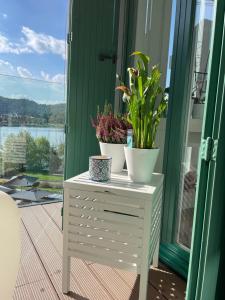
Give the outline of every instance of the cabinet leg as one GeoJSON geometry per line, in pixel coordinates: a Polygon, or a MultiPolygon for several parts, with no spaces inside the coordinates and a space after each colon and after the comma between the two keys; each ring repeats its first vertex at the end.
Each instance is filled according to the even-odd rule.
{"type": "Polygon", "coordinates": [[[158,240],[156,247],[153,257],[153,259],[152,266],[156,268],[158,268],[159,254],[159,242],[158,240]]]}
{"type": "Polygon", "coordinates": [[[148,285],[148,279],[149,271],[148,264],[146,264],[141,272],[140,277],[140,281],[139,296],[139,300],[145,300],[147,299],[148,285]]]}
{"type": "Polygon", "coordinates": [[[63,257],[63,265],[62,282],[62,291],[65,295],[66,294],[69,292],[70,286],[70,270],[71,258],[67,256],[63,257]]]}

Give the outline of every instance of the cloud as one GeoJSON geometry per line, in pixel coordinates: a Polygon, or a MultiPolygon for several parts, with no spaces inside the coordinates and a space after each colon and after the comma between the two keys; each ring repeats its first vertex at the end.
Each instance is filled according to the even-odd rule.
{"type": "Polygon", "coordinates": [[[65,59],[65,41],[52,37],[54,36],[44,34],[42,33],[37,33],[31,29],[27,27],[23,26],[22,28],[22,32],[25,37],[23,40],[26,46],[30,48],[31,50],[40,54],[48,53],[57,54],[61,56],[65,59]]]}
{"type": "Polygon", "coordinates": [[[65,41],[43,33],[38,33],[28,27],[23,26],[21,32],[23,36],[20,38],[19,42],[11,42],[7,37],[0,33],[0,53],[10,53],[18,55],[24,53],[32,53],[45,54],[49,53],[59,55],[65,60],[65,41]]]}
{"type": "Polygon", "coordinates": [[[17,43],[14,43],[10,42],[8,38],[1,34],[0,35],[0,53],[10,53],[15,54],[30,53],[33,51],[30,49],[25,45],[21,45],[17,43]]]}
{"type": "Polygon", "coordinates": [[[19,75],[19,76],[27,78],[31,78],[33,77],[31,72],[27,69],[20,66],[18,68],[17,66],[17,71],[19,75]]]}
{"type": "Polygon", "coordinates": [[[59,73],[51,76],[49,74],[42,71],[40,76],[35,78],[33,74],[27,69],[21,66],[15,66],[9,62],[5,60],[0,59],[0,96],[19,98],[23,97],[28,99],[32,99],[41,103],[47,103],[52,104],[57,103],[61,103],[65,101],[65,95],[64,74],[59,73]]]}
{"type": "Polygon", "coordinates": [[[0,59],[0,75],[5,75],[18,76],[23,78],[27,78],[41,80],[39,79],[45,80],[45,81],[54,83],[63,84],[64,86],[65,80],[65,75],[62,73],[58,73],[54,75],[51,76],[51,75],[43,71],[40,72],[40,76],[35,77],[32,73],[31,71],[24,67],[20,66],[13,66],[10,62],[0,59]]]}
{"type": "Polygon", "coordinates": [[[13,66],[10,62],[3,60],[0,59],[0,74],[3,75],[18,76],[24,78],[33,78],[33,76],[31,72],[27,69],[21,66],[16,66],[18,67],[13,66]]]}
{"type": "Polygon", "coordinates": [[[3,19],[7,19],[8,17],[9,16],[5,13],[2,13],[2,15],[3,19]]]}
{"type": "Polygon", "coordinates": [[[59,73],[53,76],[51,76],[47,73],[46,73],[43,71],[41,71],[41,75],[44,80],[57,83],[64,83],[65,79],[65,75],[61,73],[59,73]]]}
{"type": "Polygon", "coordinates": [[[65,102],[64,86],[54,83],[49,84],[48,82],[44,82],[35,80],[22,80],[17,77],[8,77],[0,76],[1,81],[0,88],[0,96],[12,98],[10,97],[20,98],[22,97],[36,101],[39,103],[48,104],[52,104],[65,102]]]}
{"type": "Polygon", "coordinates": [[[1,60],[0,58],[0,72],[1,74],[10,75],[15,75],[16,71],[15,73],[15,69],[13,65],[7,61],[1,60]]]}

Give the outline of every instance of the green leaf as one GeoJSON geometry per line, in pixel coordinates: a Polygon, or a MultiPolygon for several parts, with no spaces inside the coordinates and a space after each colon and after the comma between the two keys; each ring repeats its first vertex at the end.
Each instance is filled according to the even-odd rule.
{"type": "Polygon", "coordinates": [[[149,69],[148,68],[148,64],[150,61],[150,57],[146,55],[139,51],[136,51],[132,53],[131,56],[136,56],[141,59],[141,60],[143,63],[145,70],[149,69]]]}
{"type": "Polygon", "coordinates": [[[139,93],[140,97],[143,97],[143,91],[142,78],[140,75],[138,78],[138,85],[139,93]]]}

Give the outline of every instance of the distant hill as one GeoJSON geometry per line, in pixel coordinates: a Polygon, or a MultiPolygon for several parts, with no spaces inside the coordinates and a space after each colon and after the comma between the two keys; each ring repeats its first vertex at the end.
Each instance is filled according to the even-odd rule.
{"type": "Polygon", "coordinates": [[[17,99],[7,98],[0,96],[0,116],[5,115],[12,115],[17,116],[21,118],[34,118],[38,119],[40,124],[40,119],[45,123],[64,124],[65,120],[65,105],[64,103],[48,105],[46,104],[39,104],[33,100],[25,99],[17,99]]]}

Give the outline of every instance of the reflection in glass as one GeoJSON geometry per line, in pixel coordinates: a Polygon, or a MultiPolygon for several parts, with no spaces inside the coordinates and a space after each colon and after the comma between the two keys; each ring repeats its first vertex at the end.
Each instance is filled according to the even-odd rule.
{"type": "Polygon", "coordinates": [[[62,199],[62,189],[64,154],[64,133],[65,113],[64,90],[64,84],[60,83],[6,76],[1,75],[1,80],[5,89],[1,91],[0,104],[0,190],[4,190],[9,189],[13,198],[14,198],[20,206],[28,204],[62,199]],[[34,100],[36,95],[39,95],[39,100],[34,100]],[[23,92],[24,96],[19,94],[19,90],[23,92]],[[9,96],[3,95],[6,90],[9,96]]]}
{"type": "Polygon", "coordinates": [[[206,0],[197,0],[196,11],[194,33],[194,41],[192,74],[192,90],[190,93],[189,110],[186,133],[186,142],[183,148],[183,159],[181,169],[181,177],[179,189],[179,202],[178,219],[177,242],[181,245],[189,249],[191,245],[191,238],[195,197],[197,177],[197,168],[202,127],[202,122],[205,105],[206,88],[208,77],[208,64],[210,52],[210,44],[213,19],[214,1],[206,0]]]}

